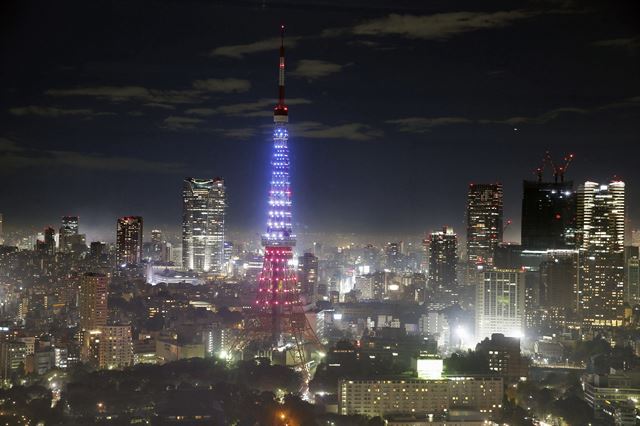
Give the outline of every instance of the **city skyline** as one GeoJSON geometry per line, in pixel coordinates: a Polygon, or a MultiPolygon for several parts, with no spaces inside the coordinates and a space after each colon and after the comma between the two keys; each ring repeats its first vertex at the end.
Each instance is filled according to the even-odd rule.
{"type": "MultiPolygon", "coordinates": [[[[114,217],[139,214],[154,228],[179,230],[181,184],[185,176],[223,176],[229,191],[228,230],[240,232],[260,232],[264,181],[268,171],[262,160],[268,156],[268,129],[264,127],[265,109],[273,103],[273,59],[269,58],[272,28],[285,21],[291,35],[289,92],[295,109],[292,184],[298,202],[294,210],[297,232],[361,233],[370,235],[421,234],[449,225],[459,232],[463,229],[465,187],[471,182],[488,183],[499,181],[504,184],[504,217],[514,219],[505,239],[518,242],[522,180],[532,180],[546,149],[557,159],[571,152],[576,156],[567,177],[575,182],[608,181],[616,174],[628,184],[628,217],[638,218],[636,155],[618,155],[623,148],[633,154],[639,103],[637,32],[625,15],[634,8],[629,4],[580,6],[525,2],[520,9],[497,1],[479,6],[468,2],[417,7],[407,2],[389,10],[383,3],[362,5],[362,17],[354,18],[349,8],[335,1],[281,9],[278,1],[256,8],[249,4],[210,6],[196,2],[188,10],[160,1],[173,16],[161,33],[152,18],[163,12],[140,7],[132,13],[149,13],[148,39],[139,35],[130,21],[125,20],[115,41],[91,31],[71,50],[64,50],[65,42],[86,24],[77,23],[54,33],[45,52],[23,33],[31,24],[51,28],[26,7],[15,4],[7,7],[20,25],[7,25],[4,52],[19,59],[8,65],[0,108],[3,175],[12,184],[0,197],[7,232],[19,228],[43,229],[65,215],[80,216],[90,239],[106,239],[114,217]],[[170,38],[182,24],[191,24],[179,50],[170,38]],[[420,28],[436,15],[444,24],[427,31],[420,28]],[[379,197],[387,201],[360,218],[361,207],[375,206],[379,197]],[[65,192],[42,191],[42,185],[65,185],[65,192]],[[587,67],[593,56],[606,63],[606,67],[587,67]],[[394,74],[402,77],[383,85],[379,82],[394,74]],[[23,68],[38,63],[35,69],[24,74],[23,68]],[[243,33],[233,29],[251,23],[243,33]],[[480,40],[486,48],[473,49],[480,40]],[[598,145],[606,139],[607,150],[598,145]],[[521,52],[531,53],[522,61],[521,52]]],[[[77,8],[75,14],[87,13],[92,23],[108,25],[126,13],[118,4],[98,18],[90,5],[77,8]]],[[[40,14],[64,21],[68,8],[40,14]]]]}

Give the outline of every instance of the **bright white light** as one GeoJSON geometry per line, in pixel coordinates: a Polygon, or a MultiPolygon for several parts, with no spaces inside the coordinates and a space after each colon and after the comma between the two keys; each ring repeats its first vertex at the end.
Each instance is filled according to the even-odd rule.
{"type": "Polygon", "coordinates": [[[343,315],[341,314],[343,313],[334,313],[333,315],[333,319],[336,320],[341,320],[343,315]]]}

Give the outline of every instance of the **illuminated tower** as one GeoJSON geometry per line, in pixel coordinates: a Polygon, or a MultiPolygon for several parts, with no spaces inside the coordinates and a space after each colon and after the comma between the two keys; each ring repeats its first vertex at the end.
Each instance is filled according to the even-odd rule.
{"type": "Polygon", "coordinates": [[[267,231],[262,237],[262,244],[264,248],[264,261],[259,280],[257,295],[253,312],[255,313],[250,331],[261,333],[263,341],[272,348],[290,345],[295,363],[299,365],[305,362],[305,345],[318,342],[306,318],[299,296],[296,273],[291,263],[293,256],[293,250],[296,240],[292,228],[292,216],[291,209],[292,203],[289,171],[290,165],[288,142],[288,108],[285,103],[284,80],[285,63],[283,38],[284,30],[283,25],[279,67],[279,98],[274,110],[273,149],[271,164],[271,176],[268,202],[269,206],[268,212],[267,231]]]}

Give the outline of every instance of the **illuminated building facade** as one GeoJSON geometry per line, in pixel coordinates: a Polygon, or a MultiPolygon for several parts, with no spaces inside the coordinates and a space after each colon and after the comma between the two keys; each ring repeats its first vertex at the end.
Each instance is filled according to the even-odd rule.
{"type": "Polygon", "coordinates": [[[224,180],[220,178],[206,179],[187,178],[184,180],[183,193],[182,251],[183,268],[200,272],[222,273],[224,264],[224,223],[226,204],[226,196],[224,180]]]}
{"type": "Polygon", "coordinates": [[[79,235],[79,218],[76,216],[63,216],[62,219],[62,223],[61,227],[59,231],[59,250],[63,252],[71,252],[73,249],[74,236],[79,235]]]}
{"type": "Polygon", "coordinates": [[[143,218],[139,216],[127,216],[117,219],[116,246],[116,261],[119,266],[131,264],[132,265],[138,264],[142,261],[143,235],[143,218]]]}
{"type": "Polygon", "coordinates": [[[97,273],[86,273],[80,278],[79,299],[80,329],[84,331],[89,330],[94,330],[106,325],[108,314],[107,302],[108,296],[109,276],[97,273]]]}
{"type": "Polygon", "coordinates": [[[429,261],[428,282],[429,288],[433,290],[436,294],[446,294],[450,295],[456,292],[457,284],[457,249],[458,243],[457,236],[451,227],[444,227],[442,231],[431,233],[429,237],[429,261]]]}
{"type": "Polygon", "coordinates": [[[476,341],[480,341],[486,338],[490,338],[492,334],[497,333],[512,337],[520,337],[524,330],[525,308],[525,284],[524,275],[521,271],[510,269],[496,269],[489,271],[485,271],[483,281],[476,285],[475,334],[476,341]]]}
{"type": "Polygon", "coordinates": [[[585,325],[598,327],[623,325],[625,294],[625,267],[624,244],[625,222],[625,182],[615,181],[605,185],[587,181],[578,188],[578,222],[579,260],[579,312],[585,325]]]}
{"type": "Polygon", "coordinates": [[[349,380],[339,380],[338,397],[339,415],[364,415],[369,417],[382,416],[390,414],[410,414],[414,413],[429,414],[441,414],[453,408],[467,408],[479,411],[489,419],[501,409],[503,396],[503,380],[499,377],[478,377],[452,377],[432,380],[404,378],[349,380]]]}
{"type": "Polygon", "coordinates": [[[470,264],[493,264],[496,248],[503,238],[503,187],[501,183],[494,184],[469,184],[466,221],[467,225],[467,258],[470,264]]]}

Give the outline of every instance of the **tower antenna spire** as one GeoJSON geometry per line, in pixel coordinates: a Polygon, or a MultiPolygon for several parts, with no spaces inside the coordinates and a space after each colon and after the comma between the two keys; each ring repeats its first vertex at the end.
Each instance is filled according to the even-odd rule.
{"type": "Polygon", "coordinates": [[[280,28],[281,36],[281,42],[279,54],[280,54],[279,63],[279,88],[278,103],[274,110],[274,122],[282,121],[287,122],[288,108],[285,103],[285,60],[284,39],[285,25],[281,24],[280,28]]]}

